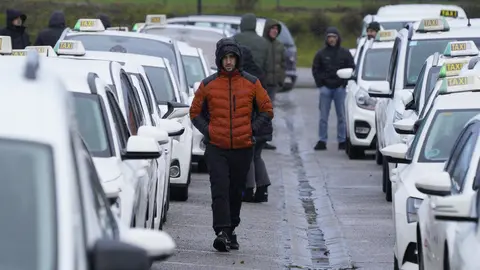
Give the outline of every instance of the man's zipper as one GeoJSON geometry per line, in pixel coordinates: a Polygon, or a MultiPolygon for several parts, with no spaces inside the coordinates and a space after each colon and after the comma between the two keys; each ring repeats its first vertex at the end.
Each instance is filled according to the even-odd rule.
{"type": "Polygon", "coordinates": [[[229,91],[230,113],[230,146],[232,150],[233,148],[233,126],[232,121],[233,123],[232,103],[232,93],[231,80],[231,76],[229,76],[229,91]]]}

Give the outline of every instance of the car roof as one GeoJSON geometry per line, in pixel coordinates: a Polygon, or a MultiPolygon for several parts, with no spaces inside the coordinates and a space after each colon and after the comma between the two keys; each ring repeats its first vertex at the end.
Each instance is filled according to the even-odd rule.
{"type": "MultiPolygon", "coordinates": [[[[452,28],[448,31],[442,32],[429,32],[425,33],[415,32],[413,33],[412,40],[419,40],[438,39],[461,38],[477,38],[479,37],[480,27],[475,27],[470,27],[456,28],[452,28]]],[[[414,29],[417,29],[418,23],[419,22],[415,23],[414,29]]]]}
{"type": "Polygon", "coordinates": [[[158,57],[135,54],[114,52],[94,51],[86,51],[86,54],[82,58],[91,60],[92,61],[104,60],[105,61],[126,62],[132,62],[139,63],[143,65],[165,68],[169,63],[167,59],[158,57]]]}
{"type": "Polygon", "coordinates": [[[23,70],[25,69],[27,58],[16,56],[1,56],[2,60],[0,66],[0,73],[5,75],[0,76],[3,88],[0,92],[0,113],[3,115],[14,115],[14,117],[4,117],[1,124],[8,128],[0,129],[0,137],[5,137],[38,142],[60,147],[59,136],[66,133],[69,115],[68,112],[67,93],[63,87],[63,81],[50,69],[44,65],[44,61],[45,57],[40,57],[39,68],[36,74],[36,79],[32,81],[25,79],[23,70]],[[58,113],[62,111],[63,109],[66,113],[58,113]]]}
{"type": "Polygon", "coordinates": [[[466,17],[466,13],[465,13],[464,9],[457,5],[432,4],[398,4],[396,5],[386,5],[381,7],[377,10],[377,14],[391,15],[409,13],[418,13],[426,15],[430,13],[431,14],[435,13],[439,15],[439,10],[453,10],[458,11],[458,17],[466,17]]]}
{"type": "Polygon", "coordinates": [[[425,18],[425,16],[420,14],[415,14],[411,15],[405,14],[406,15],[398,14],[393,14],[391,15],[371,15],[371,17],[365,16],[364,21],[370,22],[372,20],[369,18],[373,18],[373,20],[379,22],[379,23],[386,22],[410,22],[419,21],[425,18]]]}
{"type": "Polygon", "coordinates": [[[184,29],[197,30],[215,32],[224,35],[224,30],[216,28],[211,27],[199,26],[193,25],[173,24],[166,24],[162,25],[148,25],[143,28],[142,27],[142,31],[147,29],[164,28],[169,28],[184,29]]]}
{"type": "Polygon", "coordinates": [[[68,32],[66,36],[88,35],[104,35],[113,36],[126,37],[139,38],[155,40],[165,43],[173,43],[173,40],[171,38],[164,36],[148,34],[136,32],[114,31],[104,30],[106,31],[90,32],[84,32],[74,31],[68,32]]]}
{"type": "Polygon", "coordinates": [[[462,92],[454,93],[443,95],[438,95],[435,99],[433,104],[434,108],[433,109],[441,110],[442,109],[459,109],[476,108],[480,109],[480,104],[478,100],[480,100],[480,92],[476,92],[470,91],[472,92],[462,92]]]}
{"type": "Polygon", "coordinates": [[[181,55],[190,56],[194,56],[199,57],[199,54],[197,48],[191,46],[187,43],[186,42],[178,41],[177,44],[178,44],[179,50],[181,55]]]}

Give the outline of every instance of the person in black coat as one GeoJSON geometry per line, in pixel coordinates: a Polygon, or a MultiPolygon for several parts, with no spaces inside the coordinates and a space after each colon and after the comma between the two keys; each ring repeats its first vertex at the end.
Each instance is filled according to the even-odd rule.
{"type": "Polygon", "coordinates": [[[103,25],[104,25],[105,30],[106,29],[110,27],[112,27],[112,26],[109,16],[105,14],[100,14],[96,17],[101,20],[103,25]]]}
{"type": "Polygon", "coordinates": [[[26,31],[24,24],[27,18],[25,14],[17,10],[11,9],[6,9],[6,27],[0,30],[0,35],[5,36],[10,36],[12,43],[12,49],[23,49],[27,46],[31,45],[29,36],[26,31]]]}
{"type": "Polygon", "coordinates": [[[36,46],[49,46],[54,47],[64,30],[66,26],[64,13],[61,11],[56,11],[52,13],[49,22],[48,27],[40,32],[34,44],[36,46]]]}

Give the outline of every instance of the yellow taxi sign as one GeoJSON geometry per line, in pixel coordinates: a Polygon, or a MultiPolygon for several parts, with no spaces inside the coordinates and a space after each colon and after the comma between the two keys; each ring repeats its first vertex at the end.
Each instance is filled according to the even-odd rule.
{"type": "Polygon", "coordinates": [[[27,49],[33,49],[37,51],[39,55],[48,56],[56,56],[56,54],[54,50],[51,46],[28,46],[24,48],[27,49]]]}
{"type": "Polygon", "coordinates": [[[444,31],[448,31],[451,29],[450,28],[445,18],[427,18],[421,20],[417,29],[417,32],[431,32],[444,31]]]}
{"type": "Polygon", "coordinates": [[[398,32],[396,30],[392,29],[393,30],[382,30],[378,32],[375,38],[375,41],[394,41],[396,37],[398,32]]]}
{"type": "Polygon", "coordinates": [[[82,42],[77,40],[63,40],[59,42],[58,42],[55,48],[57,55],[64,55],[81,56],[85,55],[86,51],[82,42]]]}
{"type": "Polygon", "coordinates": [[[146,17],[146,19],[145,23],[148,24],[157,24],[162,25],[167,24],[167,18],[165,14],[148,14],[146,17]]]}
{"type": "Polygon", "coordinates": [[[441,69],[439,74],[439,78],[443,78],[448,77],[455,76],[459,75],[464,65],[468,63],[468,59],[461,59],[461,60],[454,58],[450,58],[452,59],[447,59],[444,63],[441,69]]]}
{"type": "Polygon", "coordinates": [[[11,37],[9,36],[0,36],[0,54],[11,54],[12,52],[12,48],[11,37]]]}
{"type": "Polygon", "coordinates": [[[12,50],[12,51],[11,55],[14,56],[26,56],[28,52],[28,50],[26,49],[22,49],[24,50],[12,50]]]}
{"type": "Polygon", "coordinates": [[[479,54],[479,51],[475,43],[471,40],[466,40],[468,41],[452,41],[448,43],[444,51],[443,55],[446,56],[450,57],[461,56],[475,56],[479,54]]]}
{"type": "Polygon", "coordinates": [[[74,30],[84,32],[93,32],[104,31],[105,29],[104,25],[100,19],[79,19],[74,27],[74,30]]]}
{"type": "Polygon", "coordinates": [[[454,76],[456,77],[444,78],[442,81],[438,94],[446,94],[450,93],[470,91],[475,90],[479,90],[480,88],[480,77],[478,76],[454,76]]]}
{"type": "Polygon", "coordinates": [[[454,10],[440,10],[440,16],[444,17],[457,18],[458,16],[458,11],[454,10]]]}
{"type": "Polygon", "coordinates": [[[454,78],[447,78],[447,86],[450,87],[455,86],[459,86],[468,85],[470,77],[458,77],[454,78]]]}

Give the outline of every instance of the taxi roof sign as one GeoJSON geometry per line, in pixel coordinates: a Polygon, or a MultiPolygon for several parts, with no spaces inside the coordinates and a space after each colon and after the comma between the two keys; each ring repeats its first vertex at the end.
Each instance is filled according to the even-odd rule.
{"type": "Polygon", "coordinates": [[[457,18],[458,16],[458,11],[456,10],[440,10],[440,16],[444,17],[457,18]]]}
{"type": "Polygon", "coordinates": [[[100,19],[79,19],[75,25],[74,28],[75,31],[86,32],[95,32],[104,31],[105,29],[104,25],[100,19]]]}
{"type": "Polygon", "coordinates": [[[144,23],[135,23],[135,24],[132,29],[132,31],[135,31],[140,30],[138,29],[142,27],[146,24],[144,23]]]}
{"type": "Polygon", "coordinates": [[[450,26],[445,18],[427,18],[421,20],[418,27],[417,32],[431,32],[448,31],[450,30],[450,26]]]}
{"type": "Polygon", "coordinates": [[[25,56],[27,55],[29,50],[28,49],[24,49],[18,50],[20,49],[13,49],[11,55],[14,56],[25,56]]]}
{"type": "Polygon", "coordinates": [[[461,60],[453,58],[455,60],[451,61],[445,61],[445,62],[441,68],[439,75],[439,78],[442,78],[454,76],[458,76],[462,70],[463,66],[469,62],[468,59],[461,59],[461,60]]]}
{"type": "Polygon", "coordinates": [[[12,52],[12,48],[11,37],[9,36],[0,36],[0,54],[11,54],[12,52]]]}
{"type": "Polygon", "coordinates": [[[61,40],[56,44],[55,49],[57,55],[65,55],[78,56],[82,56],[86,54],[86,51],[82,42],[78,40],[61,40]]]}
{"type": "Polygon", "coordinates": [[[167,18],[165,14],[148,14],[146,17],[145,25],[146,24],[158,24],[162,25],[167,24],[167,18]]]}
{"type": "Polygon", "coordinates": [[[443,95],[448,94],[460,92],[465,92],[477,90],[480,90],[480,76],[453,76],[455,77],[443,78],[441,85],[438,92],[439,95],[443,95]]]}
{"type": "Polygon", "coordinates": [[[475,44],[472,40],[468,40],[466,41],[452,41],[448,43],[444,51],[443,55],[446,56],[452,57],[459,56],[475,56],[479,54],[479,50],[475,44]]]}
{"type": "Polygon", "coordinates": [[[378,32],[375,38],[375,41],[394,41],[396,37],[398,32],[394,29],[390,30],[382,30],[378,32]]]}
{"type": "MultiPolygon", "coordinates": [[[[32,49],[33,49],[37,51],[39,55],[48,56],[57,56],[56,52],[54,50],[51,46],[28,46],[24,48],[27,50],[32,49]]],[[[12,53],[13,55],[13,52],[12,53]]]]}

